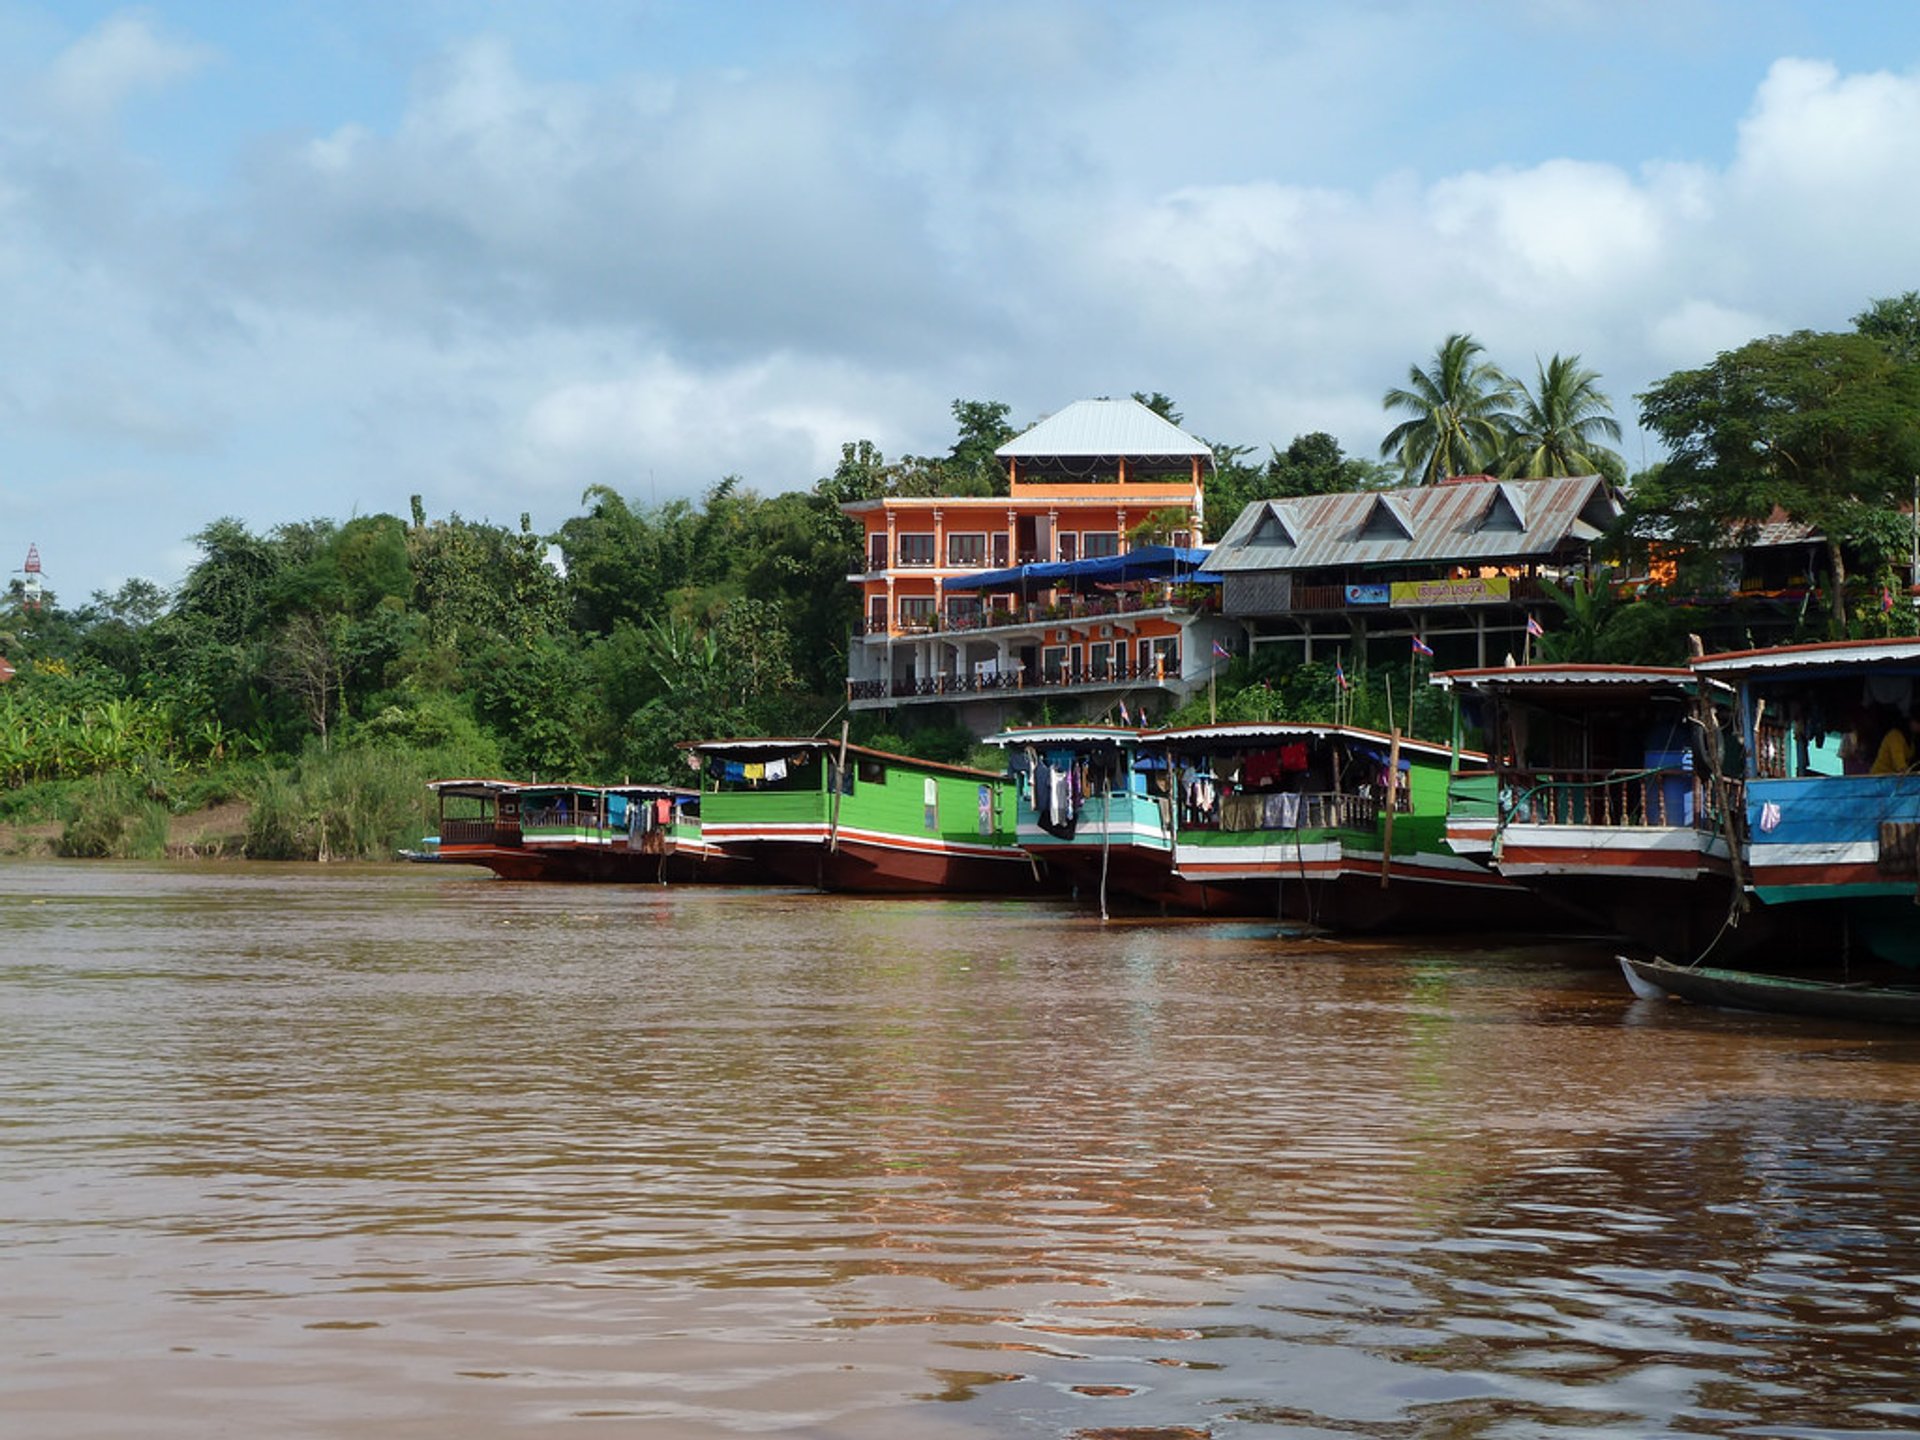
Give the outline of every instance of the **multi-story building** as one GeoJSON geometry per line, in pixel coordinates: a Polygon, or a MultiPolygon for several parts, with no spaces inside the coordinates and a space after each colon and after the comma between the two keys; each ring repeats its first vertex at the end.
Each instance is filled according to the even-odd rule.
{"type": "Polygon", "coordinates": [[[1218,620],[1213,588],[1191,580],[1204,553],[1192,548],[1204,518],[1203,481],[1213,462],[1209,447],[1135,400],[1077,401],[999,448],[1009,493],[990,497],[890,497],[847,503],[843,510],[863,523],[864,570],[848,578],[862,593],[862,614],[849,650],[850,707],[958,706],[968,727],[987,734],[1037,695],[1066,701],[1085,714],[1128,706],[1162,715],[1221,663],[1212,646],[1230,630],[1218,620]]]}

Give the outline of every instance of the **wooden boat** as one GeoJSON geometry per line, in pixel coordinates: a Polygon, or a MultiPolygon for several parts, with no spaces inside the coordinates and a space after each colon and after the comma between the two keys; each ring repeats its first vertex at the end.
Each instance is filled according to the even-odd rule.
{"type": "Polygon", "coordinates": [[[439,863],[482,865],[504,879],[542,879],[547,862],[543,854],[526,849],[520,825],[519,782],[491,779],[462,778],[433,781],[429,786],[436,798],[439,830],[416,852],[402,852],[405,858],[431,859],[439,863]]]}
{"type": "Polygon", "coordinates": [[[1748,890],[1755,902],[1737,928],[1750,950],[1764,944],[1780,953],[1832,950],[1837,940],[1888,963],[1920,966],[1920,773],[1860,773],[1885,727],[1903,724],[1920,700],[1920,641],[1910,637],[1786,646],[1709,656],[1691,662],[1695,673],[1730,684],[1737,692],[1737,732],[1744,751],[1744,857],[1748,890]]]}
{"type": "Polygon", "coordinates": [[[402,857],[414,860],[482,865],[503,879],[666,883],[717,882],[747,878],[745,864],[703,836],[697,791],[658,785],[527,784],[498,780],[455,779],[431,782],[439,809],[439,833],[402,857]]]}
{"type": "Polygon", "coordinates": [[[1266,722],[1212,725],[1159,731],[1143,738],[1144,747],[1162,756],[1173,808],[1171,872],[1204,913],[1273,916],[1345,931],[1429,931],[1456,929],[1514,932],[1566,928],[1565,918],[1509,880],[1449,850],[1443,842],[1450,748],[1349,726],[1266,722]]]}
{"type": "Polygon", "coordinates": [[[1014,896],[1038,894],[1042,888],[1036,865],[1015,838],[1013,782],[1005,775],[815,738],[759,737],[688,742],[685,747],[699,764],[703,825],[707,839],[753,863],[763,880],[854,893],[903,894],[966,893],[1014,896]]]}
{"type": "Polygon", "coordinates": [[[1725,929],[1737,899],[1735,840],[1740,780],[1721,775],[1702,702],[1723,713],[1730,691],[1680,668],[1579,664],[1469,669],[1439,673],[1432,680],[1452,697],[1457,736],[1484,734],[1489,754],[1459,753],[1449,785],[1445,843],[1594,926],[1634,940],[1653,952],[1700,955],[1725,929]]]}
{"type": "Polygon", "coordinates": [[[705,836],[697,791],[664,785],[528,785],[520,786],[516,794],[523,848],[544,861],[540,877],[553,880],[676,883],[713,882],[750,878],[748,865],[705,836]]]}
{"type": "Polygon", "coordinates": [[[1173,838],[1172,806],[1165,782],[1165,761],[1147,750],[1140,730],[1104,725],[1012,727],[987,738],[987,743],[1005,748],[1017,791],[1016,831],[1019,844],[1039,862],[1044,872],[1082,899],[1097,901],[1103,908],[1200,910],[1204,899],[1199,890],[1174,874],[1171,861],[1173,838]]]}
{"type": "Polygon", "coordinates": [[[1741,1010],[1895,1024],[1920,1024],[1920,989],[1768,975],[1748,971],[1678,966],[1660,959],[1638,960],[1620,955],[1619,962],[1634,994],[1640,998],[1678,997],[1698,1004],[1741,1010]]]}

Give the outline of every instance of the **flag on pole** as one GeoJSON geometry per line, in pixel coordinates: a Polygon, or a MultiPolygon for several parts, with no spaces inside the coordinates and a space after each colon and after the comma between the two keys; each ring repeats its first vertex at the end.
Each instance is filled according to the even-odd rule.
{"type": "Polygon", "coordinates": [[[1351,683],[1344,671],[1343,664],[1337,657],[1336,661],[1335,676],[1336,684],[1342,691],[1351,688],[1351,683]]]}
{"type": "Polygon", "coordinates": [[[1212,653],[1217,658],[1232,659],[1232,652],[1219,639],[1212,641],[1212,653]]]}
{"type": "Polygon", "coordinates": [[[1432,657],[1434,653],[1428,644],[1418,635],[1413,635],[1412,640],[1412,650],[1415,655],[1428,657],[1432,657]]]}
{"type": "Polygon", "coordinates": [[[1542,637],[1544,633],[1542,626],[1536,617],[1529,615],[1526,621],[1526,635],[1533,637],[1542,637]]]}
{"type": "Polygon", "coordinates": [[[1122,725],[1130,724],[1130,719],[1128,709],[1123,699],[1119,704],[1119,714],[1122,725]]]}
{"type": "Polygon", "coordinates": [[[1883,585],[1881,600],[1881,608],[1883,613],[1890,613],[1894,607],[1894,601],[1890,588],[1883,585]]]}

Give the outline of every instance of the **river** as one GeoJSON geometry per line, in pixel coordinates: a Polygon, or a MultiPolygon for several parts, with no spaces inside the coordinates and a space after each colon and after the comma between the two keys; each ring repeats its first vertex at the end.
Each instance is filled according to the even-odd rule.
{"type": "Polygon", "coordinates": [[[10,863],[0,870],[0,1431],[11,1437],[718,1437],[1378,1437],[1920,1434],[1920,1036],[1631,1000],[1594,945],[1308,940],[1243,923],[1102,921],[1059,904],[857,900],[795,892],[513,885],[457,869],[10,863]]]}

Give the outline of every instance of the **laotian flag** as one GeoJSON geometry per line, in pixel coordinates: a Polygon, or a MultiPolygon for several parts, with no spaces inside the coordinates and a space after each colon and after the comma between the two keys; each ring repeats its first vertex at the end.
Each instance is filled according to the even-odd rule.
{"type": "Polygon", "coordinates": [[[1431,658],[1434,653],[1428,644],[1416,634],[1412,639],[1412,650],[1414,654],[1431,658]]]}
{"type": "Polygon", "coordinates": [[[1533,637],[1543,637],[1544,633],[1542,626],[1536,617],[1529,615],[1526,621],[1526,633],[1533,637]]]}
{"type": "Polygon", "coordinates": [[[1890,588],[1883,585],[1881,600],[1881,608],[1884,613],[1890,613],[1894,607],[1894,601],[1890,588]]]}
{"type": "Polygon", "coordinates": [[[1350,688],[1351,682],[1345,674],[1342,662],[1336,658],[1335,680],[1340,689],[1344,690],[1350,688]]]}
{"type": "Polygon", "coordinates": [[[1233,654],[1222,642],[1216,639],[1212,643],[1212,653],[1216,658],[1231,659],[1233,654]]]}

